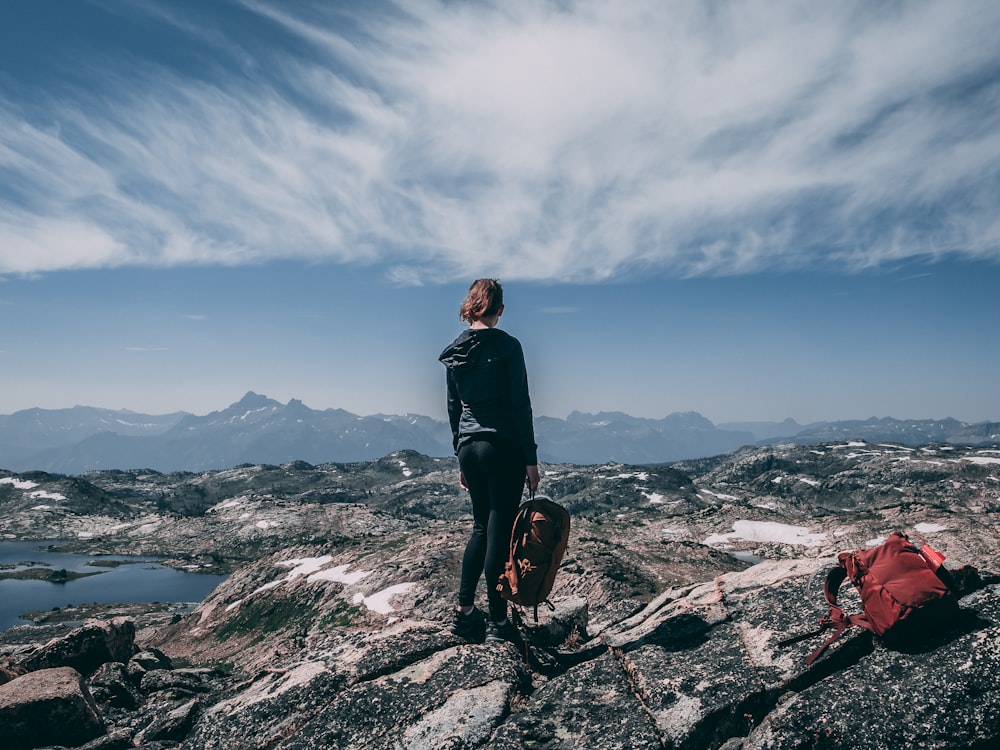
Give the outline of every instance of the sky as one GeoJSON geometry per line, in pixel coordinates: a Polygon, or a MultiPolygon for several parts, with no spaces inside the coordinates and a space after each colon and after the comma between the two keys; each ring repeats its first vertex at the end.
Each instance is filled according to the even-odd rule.
{"type": "Polygon", "coordinates": [[[967,422],[1000,421],[1000,5],[994,0],[818,3],[770,0],[571,2],[180,0],[9,0],[0,4],[0,413],[86,405],[156,414],[216,412],[252,390],[282,402],[297,398],[313,409],[342,408],[358,414],[445,414],[444,371],[436,356],[462,329],[456,312],[472,279],[495,276],[504,283],[506,308],[500,325],[524,345],[535,415],[614,411],[652,418],[695,410],[714,422],[953,417],[967,422]]]}

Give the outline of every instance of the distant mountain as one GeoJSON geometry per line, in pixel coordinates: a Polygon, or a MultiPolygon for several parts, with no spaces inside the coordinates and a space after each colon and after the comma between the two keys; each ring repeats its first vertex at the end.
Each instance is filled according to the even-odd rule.
{"type": "Polygon", "coordinates": [[[790,418],[788,418],[781,422],[770,422],[766,421],[754,422],[739,422],[721,423],[717,426],[724,430],[747,431],[753,434],[755,441],[763,441],[775,438],[784,438],[796,435],[803,431],[807,427],[790,418]]]}
{"type": "Polygon", "coordinates": [[[389,416],[385,415],[359,416],[340,409],[312,410],[295,398],[286,405],[249,391],[243,398],[226,409],[203,416],[184,414],[168,429],[154,434],[137,435],[120,432],[107,424],[82,439],[51,442],[49,448],[12,460],[0,455],[0,466],[17,470],[38,470],[74,474],[96,469],[149,468],[161,471],[198,471],[225,468],[247,463],[279,464],[297,460],[312,462],[369,460],[406,447],[430,455],[451,455],[450,433],[445,423],[418,415],[389,416]]]}
{"type": "Polygon", "coordinates": [[[536,435],[540,458],[558,463],[592,464],[613,461],[625,463],[666,463],[683,459],[728,453],[755,440],[752,432],[720,429],[696,412],[675,413],[658,420],[633,417],[620,412],[582,413],[574,411],[565,420],[543,417],[536,419],[536,435]]]}
{"type": "Polygon", "coordinates": [[[20,411],[10,415],[0,415],[0,466],[23,466],[25,460],[58,446],[70,446],[101,432],[127,437],[140,437],[161,435],[177,425],[187,414],[180,412],[157,416],[136,413],[126,410],[112,410],[83,406],[75,406],[67,409],[50,410],[35,408],[20,411]]]}
{"type": "MultiPolygon", "coordinates": [[[[16,471],[39,470],[64,474],[79,474],[90,470],[147,468],[162,471],[200,471],[229,468],[243,464],[282,464],[297,460],[311,463],[369,461],[399,450],[415,450],[427,456],[452,456],[450,431],[446,422],[419,415],[357,415],[340,409],[312,410],[295,398],[285,404],[249,391],[242,399],[223,410],[200,416],[182,412],[158,416],[80,406],[62,410],[31,409],[0,417],[0,468],[16,471]]],[[[935,442],[977,445],[1000,443],[1000,423],[967,424],[953,420],[896,420],[891,418],[844,422],[826,422],[804,427],[791,420],[773,423],[734,423],[717,426],[696,412],[675,413],[660,419],[637,418],[620,412],[572,413],[565,420],[540,416],[535,423],[540,459],[547,463],[601,464],[610,461],[634,464],[667,463],[728,453],[746,445],[785,442],[807,444],[854,438],[917,445],[935,442]]]]}
{"type": "MultiPolygon", "coordinates": [[[[986,445],[1000,442],[1000,422],[987,422],[970,424],[949,418],[938,420],[904,420],[872,417],[866,420],[854,420],[818,423],[804,428],[796,434],[782,437],[781,441],[787,441],[801,445],[848,439],[860,439],[870,442],[889,442],[912,446],[926,445],[932,443],[946,443],[968,445],[986,445]]],[[[760,443],[778,442],[778,440],[761,438],[760,443]]]]}

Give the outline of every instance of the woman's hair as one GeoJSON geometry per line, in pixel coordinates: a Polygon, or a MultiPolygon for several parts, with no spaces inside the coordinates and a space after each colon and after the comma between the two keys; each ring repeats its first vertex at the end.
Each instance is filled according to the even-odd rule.
{"type": "Polygon", "coordinates": [[[470,324],[484,317],[497,314],[503,305],[503,291],[499,280],[483,278],[473,282],[466,298],[461,305],[459,313],[460,319],[470,324]]]}

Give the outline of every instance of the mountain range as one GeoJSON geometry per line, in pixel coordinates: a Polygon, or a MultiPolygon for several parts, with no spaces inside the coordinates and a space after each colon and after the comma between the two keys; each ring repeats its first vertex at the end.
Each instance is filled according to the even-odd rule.
{"type": "MultiPolygon", "coordinates": [[[[156,415],[83,406],[54,410],[35,408],[0,416],[0,468],[16,471],[40,470],[70,475],[103,469],[149,468],[159,471],[202,471],[248,464],[280,464],[297,460],[313,463],[372,460],[397,450],[414,450],[431,457],[452,455],[451,437],[447,422],[420,415],[357,415],[341,409],[313,410],[295,398],[285,404],[250,391],[243,398],[222,410],[199,416],[184,412],[156,415]]],[[[786,442],[808,444],[853,438],[913,445],[936,443],[986,445],[1000,442],[1000,422],[969,423],[953,420],[901,420],[890,418],[800,424],[790,419],[780,422],[739,422],[715,424],[696,412],[678,412],[659,419],[638,418],[620,412],[572,413],[565,419],[542,416],[534,420],[540,460],[547,463],[597,464],[612,461],[634,464],[657,464],[724,454],[746,445],[786,442]]]]}

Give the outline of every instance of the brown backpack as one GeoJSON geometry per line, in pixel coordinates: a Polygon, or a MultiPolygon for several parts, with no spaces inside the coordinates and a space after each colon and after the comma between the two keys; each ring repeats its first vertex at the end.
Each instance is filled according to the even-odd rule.
{"type": "Polygon", "coordinates": [[[570,527],[570,517],[566,509],[545,496],[535,496],[522,504],[515,519],[511,537],[509,558],[504,571],[500,576],[497,588],[503,598],[515,604],[534,608],[534,620],[538,620],[537,609],[539,604],[546,603],[553,608],[547,597],[551,591],[558,568],[567,547],[570,527]]]}
{"type": "Polygon", "coordinates": [[[926,545],[918,549],[902,532],[896,531],[882,544],[874,548],[841,553],[838,557],[838,564],[828,571],[824,587],[824,595],[829,605],[828,614],[819,620],[820,628],[833,627],[835,632],[824,644],[807,658],[806,663],[811,664],[851,626],[860,626],[880,637],[886,645],[902,645],[906,640],[924,636],[952,624],[959,612],[957,600],[944,579],[948,574],[940,564],[944,557],[926,545]],[[840,586],[848,577],[860,594],[863,614],[848,614],[837,604],[837,594],[840,586]]]}

